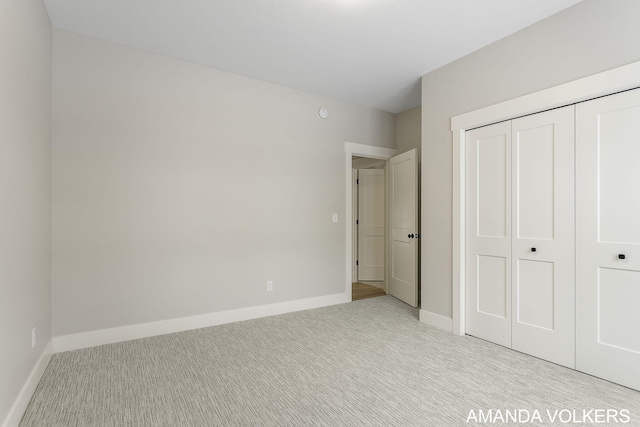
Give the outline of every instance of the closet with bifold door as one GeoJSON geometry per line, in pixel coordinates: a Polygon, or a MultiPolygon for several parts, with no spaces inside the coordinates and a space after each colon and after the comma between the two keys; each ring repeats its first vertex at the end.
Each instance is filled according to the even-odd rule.
{"type": "Polygon", "coordinates": [[[577,369],[640,390],[640,308],[640,192],[634,189],[640,181],[640,88],[467,131],[465,153],[465,243],[466,333],[564,366],[577,369]]]}
{"type": "Polygon", "coordinates": [[[574,170],[574,107],[570,106],[468,131],[466,137],[467,255],[466,259],[467,283],[467,333],[569,367],[574,367],[574,170]]]}

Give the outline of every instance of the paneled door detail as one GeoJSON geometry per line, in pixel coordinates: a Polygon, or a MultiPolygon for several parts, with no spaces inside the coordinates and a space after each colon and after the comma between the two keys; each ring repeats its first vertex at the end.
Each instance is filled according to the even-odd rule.
{"type": "Polygon", "coordinates": [[[576,225],[577,235],[576,338],[576,369],[640,390],[640,308],[640,193],[637,188],[640,178],[640,90],[636,89],[578,104],[576,112],[577,154],[577,204],[576,225]]]}
{"type": "Polygon", "coordinates": [[[466,135],[466,203],[467,208],[466,225],[466,329],[467,333],[507,347],[511,347],[511,160],[511,125],[509,121],[468,131],[466,135]]]}
{"type": "Polygon", "coordinates": [[[512,120],[512,237],[512,348],[525,353],[569,367],[575,367],[574,325],[575,321],[574,238],[574,107],[570,106],[512,120]]]}
{"type": "Polygon", "coordinates": [[[385,253],[384,248],[385,238],[384,234],[385,222],[385,171],[381,169],[359,169],[358,197],[359,201],[358,214],[358,280],[375,281],[384,281],[384,259],[385,253]]]}
{"type": "Polygon", "coordinates": [[[389,159],[387,168],[389,183],[388,187],[390,232],[388,293],[412,306],[417,307],[419,303],[418,294],[418,262],[419,248],[418,239],[419,235],[418,220],[418,175],[416,150],[414,149],[389,159]]]}

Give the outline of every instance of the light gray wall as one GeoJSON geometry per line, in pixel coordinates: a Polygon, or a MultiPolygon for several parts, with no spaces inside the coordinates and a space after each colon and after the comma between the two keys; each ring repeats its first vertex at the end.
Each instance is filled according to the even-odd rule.
{"type": "Polygon", "coordinates": [[[394,148],[395,115],[59,31],[54,31],[53,240],[53,312],[54,336],[339,293],[345,291],[345,141],[394,148]],[[329,110],[329,119],[321,120],[316,113],[321,106],[329,110]],[[266,293],[266,280],[274,280],[274,291],[266,293]],[[339,213],[339,223],[332,224],[332,213],[339,213]]]}
{"type": "Polygon", "coordinates": [[[0,4],[0,412],[0,423],[2,423],[51,337],[51,296],[50,277],[51,255],[51,191],[50,186],[51,166],[51,24],[41,0],[3,0],[0,4]],[[31,349],[31,330],[35,325],[37,333],[37,346],[31,349]]]}
{"type": "Polygon", "coordinates": [[[422,103],[422,309],[448,317],[452,317],[452,135],[450,129],[450,117],[640,60],[640,2],[633,0],[585,0],[577,5],[430,73],[423,76],[422,103]]]}
{"type": "Polygon", "coordinates": [[[396,148],[400,154],[415,148],[419,156],[421,149],[421,107],[416,107],[397,114],[396,119],[396,148]]]}

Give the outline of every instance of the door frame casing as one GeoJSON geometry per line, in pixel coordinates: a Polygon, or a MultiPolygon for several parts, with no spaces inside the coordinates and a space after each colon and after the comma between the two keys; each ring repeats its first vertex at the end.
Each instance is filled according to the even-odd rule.
{"type": "Polygon", "coordinates": [[[466,131],[472,129],[490,124],[569,105],[618,92],[640,87],[640,60],[633,63],[506,101],[456,116],[451,117],[451,128],[453,139],[453,207],[452,294],[453,333],[457,335],[465,335],[466,329],[465,320],[465,300],[466,296],[465,281],[466,234],[465,225],[466,206],[465,201],[466,196],[465,179],[466,131]]]}
{"type": "MultiPolygon", "coordinates": [[[[345,142],[344,146],[345,154],[345,186],[346,204],[345,221],[345,254],[346,260],[345,264],[346,276],[345,284],[346,300],[348,302],[352,301],[352,273],[351,268],[353,261],[353,226],[352,222],[353,214],[353,199],[352,176],[352,156],[359,156],[387,160],[395,155],[396,149],[374,146],[349,142],[345,142]]],[[[385,280],[386,276],[387,267],[385,264],[385,280]]],[[[385,242],[387,237],[385,232],[385,242]]]]}

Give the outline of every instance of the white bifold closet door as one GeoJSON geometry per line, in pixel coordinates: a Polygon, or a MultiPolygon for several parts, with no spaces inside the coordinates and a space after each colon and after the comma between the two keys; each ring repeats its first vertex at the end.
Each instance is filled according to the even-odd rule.
{"type": "Polygon", "coordinates": [[[511,139],[511,122],[505,122],[476,129],[466,133],[466,265],[466,329],[467,333],[507,347],[511,347],[511,139]]]}
{"type": "Polygon", "coordinates": [[[574,367],[575,356],[574,339],[574,132],[574,107],[570,106],[480,128],[466,132],[466,333],[566,366],[574,367]]]}
{"type": "Polygon", "coordinates": [[[640,183],[640,89],[579,103],[576,112],[577,154],[577,211],[576,220],[577,242],[577,293],[576,298],[577,322],[576,337],[578,370],[640,390],[640,192],[637,187],[640,183]]]}
{"type": "Polygon", "coordinates": [[[575,304],[574,187],[574,107],[570,106],[512,120],[512,163],[513,171],[512,198],[513,202],[512,215],[512,348],[519,351],[569,367],[575,368],[575,304]]]}

